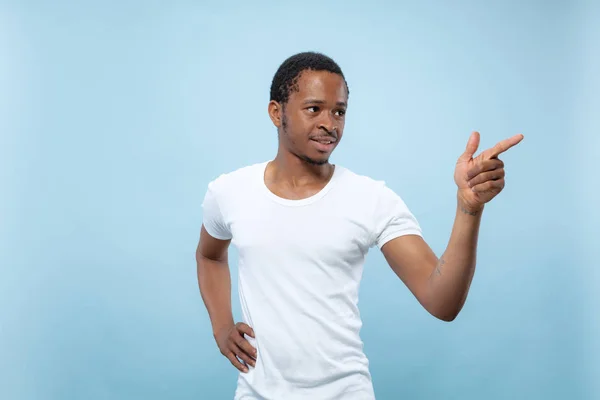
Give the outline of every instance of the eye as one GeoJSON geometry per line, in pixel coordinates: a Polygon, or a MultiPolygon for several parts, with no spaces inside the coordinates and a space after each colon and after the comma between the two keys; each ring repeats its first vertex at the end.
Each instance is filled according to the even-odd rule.
{"type": "Polygon", "coordinates": [[[318,107],[314,106],[310,106],[312,107],[308,107],[307,110],[312,113],[313,112],[318,112],[318,107]]]}
{"type": "Polygon", "coordinates": [[[337,110],[336,113],[336,115],[340,116],[344,116],[346,112],[345,110],[337,110]]]}

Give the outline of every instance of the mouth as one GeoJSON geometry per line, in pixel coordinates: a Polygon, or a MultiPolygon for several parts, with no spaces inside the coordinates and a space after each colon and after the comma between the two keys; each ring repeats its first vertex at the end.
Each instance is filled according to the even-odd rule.
{"type": "Polygon", "coordinates": [[[314,137],[316,138],[311,138],[311,141],[318,151],[325,153],[330,152],[333,150],[337,141],[335,138],[331,137],[314,137]]]}

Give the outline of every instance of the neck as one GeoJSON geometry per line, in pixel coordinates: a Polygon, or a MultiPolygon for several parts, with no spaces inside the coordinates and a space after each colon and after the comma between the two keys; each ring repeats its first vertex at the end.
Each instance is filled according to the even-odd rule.
{"type": "Polygon", "coordinates": [[[289,183],[292,186],[298,186],[309,185],[318,182],[327,181],[333,173],[334,167],[330,162],[320,165],[315,165],[301,159],[295,155],[288,152],[284,152],[280,149],[275,158],[270,164],[270,180],[289,183]]]}

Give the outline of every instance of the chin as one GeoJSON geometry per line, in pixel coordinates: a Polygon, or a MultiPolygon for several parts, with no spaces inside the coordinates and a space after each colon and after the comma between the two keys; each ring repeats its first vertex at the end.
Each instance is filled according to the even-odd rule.
{"type": "Polygon", "coordinates": [[[329,161],[329,155],[325,156],[317,157],[312,157],[304,155],[300,157],[302,160],[312,165],[318,165],[316,166],[327,164],[329,161]]]}

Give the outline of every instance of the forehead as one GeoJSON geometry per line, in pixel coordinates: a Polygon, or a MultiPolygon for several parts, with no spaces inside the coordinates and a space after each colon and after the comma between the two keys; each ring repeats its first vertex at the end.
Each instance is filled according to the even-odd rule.
{"type": "Polygon", "coordinates": [[[301,73],[296,83],[297,91],[293,91],[290,95],[290,100],[294,97],[304,99],[302,98],[312,97],[324,100],[330,100],[334,102],[341,101],[346,102],[347,98],[347,91],[344,79],[338,74],[325,71],[316,71],[306,70],[301,73]]]}

